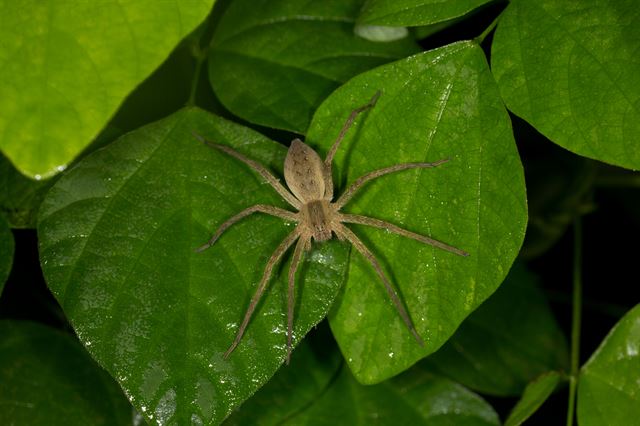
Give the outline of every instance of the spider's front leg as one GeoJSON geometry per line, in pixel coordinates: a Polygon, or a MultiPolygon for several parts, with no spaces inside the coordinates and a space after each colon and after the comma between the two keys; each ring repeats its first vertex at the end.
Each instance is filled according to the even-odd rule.
{"type": "Polygon", "coordinates": [[[223,223],[216,231],[209,240],[208,242],[195,249],[196,252],[201,252],[211,247],[224,232],[227,229],[240,220],[249,215],[258,212],[267,214],[284,219],[285,220],[297,222],[299,217],[294,213],[274,206],[266,205],[254,205],[246,209],[235,215],[223,223]]]}

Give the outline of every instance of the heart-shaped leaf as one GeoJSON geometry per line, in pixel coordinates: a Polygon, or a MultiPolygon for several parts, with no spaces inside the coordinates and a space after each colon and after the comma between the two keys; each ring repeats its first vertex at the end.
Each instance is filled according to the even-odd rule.
{"type": "Polygon", "coordinates": [[[12,266],[14,249],[14,242],[12,233],[5,219],[0,214],[0,292],[1,294],[5,282],[9,275],[12,266]]]}
{"type": "Polygon", "coordinates": [[[72,5],[63,2],[30,0],[25,2],[0,1],[0,39],[4,40],[0,47],[0,125],[0,147],[17,167],[25,174],[36,177],[54,174],[65,167],[100,131],[126,96],[162,62],[181,39],[198,25],[209,12],[214,0],[183,1],[175,0],[123,2],[113,0],[101,1],[98,6],[92,2],[79,2],[72,5]]]}
{"type": "Polygon", "coordinates": [[[409,38],[387,43],[369,41],[354,35],[354,22],[363,0],[320,1],[292,0],[236,0],[225,11],[212,41],[209,68],[210,81],[217,96],[231,112],[253,123],[303,133],[307,128],[314,110],[337,87],[351,77],[373,67],[417,52],[420,48],[409,38]]]}
{"type": "Polygon", "coordinates": [[[352,249],[347,286],[340,303],[330,317],[331,327],[354,375],[363,383],[376,383],[404,370],[421,358],[435,351],[451,336],[462,320],[493,292],[503,280],[522,243],[527,217],[523,172],[508,118],[480,47],[472,42],[461,42],[382,66],[355,77],[331,95],[315,113],[307,139],[313,145],[328,149],[352,109],[367,102],[377,90],[382,92],[376,106],[357,120],[357,126],[349,131],[336,157],[337,168],[341,173],[338,186],[342,188],[369,171],[405,162],[429,162],[449,158],[449,162],[432,169],[411,170],[389,175],[367,185],[345,210],[389,221],[415,232],[427,235],[470,253],[470,257],[463,257],[389,233],[361,226],[356,229],[377,256],[401,295],[425,344],[422,348],[410,335],[370,264],[352,249]]]}
{"type": "Polygon", "coordinates": [[[131,425],[133,410],[116,382],[98,365],[72,336],[37,323],[3,320],[0,324],[0,404],[0,425],[59,426],[73,424],[96,425],[131,425]]]}
{"type": "Polygon", "coordinates": [[[409,26],[429,25],[446,21],[463,15],[484,4],[489,3],[490,0],[367,0],[358,19],[359,23],[374,25],[409,26]]]}
{"type": "Polygon", "coordinates": [[[566,340],[553,316],[543,293],[537,286],[535,278],[523,265],[516,263],[499,289],[476,311],[465,320],[450,340],[437,352],[423,361],[430,367],[466,386],[483,393],[504,396],[521,394],[527,384],[541,374],[551,370],[568,370],[569,360],[566,340]]]}
{"type": "MultiPolygon", "coordinates": [[[[228,425],[256,424],[261,425],[289,425],[304,426],[367,424],[386,425],[446,425],[485,426],[499,424],[498,416],[489,404],[477,395],[452,381],[432,374],[416,366],[402,375],[379,385],[367,386],[359,384],[348,370],[332,353],[322,354],[318,347],[312,348],[305,343],[304,350],[295,354],[290,367],[280,370],[273,379],[229,419],[228,425]]],[[[326,353],[326,346],[321,348],[326,353]]]]}
{"type": "Polygon", "coordinates": [[[562,377],[560,373],[552,371],[542,375],[528,385],[525,389],[523,395],[509,415],[505,422],[505,426],[519,426],[539,409],[539,408],[553,392],[561,381],[562,377]]]}
{"type": "Polygon", "coordinates": [[[638,379],[640,375],[640,304],[631,309],[613,328],[586,364],[582,367],[578,383],[578,421],[581,426],[592,426],[605,425],[620,426],[634,424],[640,417],[640,383],[638,379]]]}
{"type": "MultiPolygon", "coordinates": [[[[248,217],[228,230],[214,246],[202,254],[194,252],[225,219],[256,203],[286,206],[264,179],[234,158],[203,145],[193,135],[194,131],[218,143],[235,147],[249,157],[281,172],[286,148],[246,128],[196,109],[185,109],[161,121],[127,134],[111,145],[88,156],[56,183],[41,206],[39,229],[41,262],[48,283],[90,353],[119,381],[136,407],[149,419],[161,424],[218,423],[273,375],[286,355],[286,266],[276,270],[284,279],[274,279],[256,312],[241,343],[227,361],[222,354],[229,347],[270,255],[292,228],[279,219],[267,216],[248,217]]],[[[315,247],[299,270],[294,328],[296,342],[326,315],[344,280],[348,247],[336,241],[315,247]]]]}
{"type": "Polygon", "coordinates": [[[499,22],[492,46],[492,68],[508,108],[554,142],[571,151],[581,155],[624,167],[636,169],[640,168],[640,150],[636,149],[640,129],[640,10],[635,0],[586,0],[578,2],[550,0],[515,0],[510,2],[499,22]]]}

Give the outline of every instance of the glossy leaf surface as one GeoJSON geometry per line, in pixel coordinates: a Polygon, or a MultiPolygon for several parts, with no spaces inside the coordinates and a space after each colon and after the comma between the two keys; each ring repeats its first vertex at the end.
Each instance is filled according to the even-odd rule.
{"type": "Polygon", "coordinates": [[[307,128],[314,110],[333,90],[353,76],[374,67],[417,52],[419,48],[409,37],[393,42],[372,42],[354,35],[355,19],[363,0],[339,0],[312,2],[301,0],[235,0],[222,17],[212,42],[209,69],[210,80],[216,94],[224,105],[236,115],[253,123],[303,133],[307,128]]]}
{"type": "Polygon", "coordinates": [[[14,247],[14,241],[12,233],[5,219],[0,214],[0,293],[1,295],[4,284],[10,273],[13,261],[14,247]]]}
{"type": "Polygon", "coordinates": [[[605,425],[619,426],[633,424],[640,416],[640,383],[638,379],[640,375],[640,305],[637,305],[617,323],[581,370],[578,383],[578,399],[577,403],[578,421],[581,426],[589,426],[605,425]]]}
{"type": "Polygon", "coordinates": [[[465,320],[450,340],[437,352],[425,360],[426,364],[462,384],[483,393],[504,396],[521,394],[527,384],[543,373],[553,370],[568,370],[569,359],[566,339],[555,320],[544,295],[537,285],[535,277],[520,264],[516,264],[495,294],[465,320]]]}
{"type": "Polygon", "coordinates": [[[519,426],[533,414],[546,400],[553,392],[561,381],[562,377],[558,372],[553,371],[544,374],[529,384],[526,388],[521,398],[516,405],[505,422],[505,426],[519,426]]]}
{"type": "Polygon", "coordinates": [[[550,0],[535,1],[517,0],[510,2],[499,23],[492,45],[492,68],[508,108],[531,124],[552,141],[575,153],[619,166],[636,169],[640,168],[640,150],[636,149],[640,129],[640,25],[640,10],[635,0],[588,0],[579,2],[550,0]]]}
{"type": "MultiPolygon", "coordinates": [[[[231,146],[280,173],[287,149],[250,130],[196,109],[184,109],[164,120],[132,132],[84,159],[58,181],[42,204],[39,228],[41,262],[48,283],[87,349],[119,382],[141,413],[159,423],[219,423],[227,414],[265,383],[283,362],[286,351],[286,265],[275,269],[280,279],[273,279],[242,341],[227,361],[222,356],[230,345],[269,256],[293,227],[274,217],[257,214],[235,225],[210,249],[202,253],[194,252],[225,219],[256,203],[286,206],[272,188],[258,175],[238,161],[195,140],[194,131],[218,143],[231,146]]],[[[327,313],[343,281],[348,247],[335,241],[315,247],[299,269],[294,329],[296,342],[327,313]]]]}
{"type": "Polygon", "coordinates": [[[33,177],[50,175],[60,171],[93,140],[113,114],[125,97],[163,61],[182,38],[190,32],[207,16],[214,0],[183,1],[176,0],[123,2],[108,0],[97,5],[91,2],[22,1],[18,2],[3,0],[0,4],[0,39],[4,40],[0,48],[0,134],[0,147],[22,173],[33,177]]]}
{"type": "Polygon", "coordinates": [[[98,365],[72,336],[40,324],[20,321],[2,320],[0,324],[0,404],[0,425],[59,426],[74,424],[97,425],[132,425],[132,408],[116,382],[98,365]]]}
{"type": "Polygon", "coordinates": [[[491,0],[367,0],[357,21],[365,24],[386,25],[411,26],[429,25],[446,21],[463,15],[484,4],[491,0]]]}
{"type": "Polygon", "coordinates": [[[357,118],[336,156],[338,194],[358,177],[370,171],[404,162],[433,161],[449,158],[449,162],[432,169],[411,170],[385,176],[365,186],[343,210],[389,221],[413,231],[427,235],[470,253],[470,257],[463,257],[386,232],[361,226],[352,227],[377,256],[391,280],[398,288],[425,346],[418,345],[399,316],[371,265],[352,249],[347,286],[339,304],[330,317],[331,327],[353,374],[363,383],[377,383],[404,370],[423,357],[435,351],[450,337],[466,316],[495,291],[504,278],[522,243],[526,221],[526,203],[522,168],[514,142],[509,121],[481,49],[473,42],[461,42],[377,68],[354,78],[331,95],[314,115],[307,140],[324,154],[332,143],[351,110],[366,103],[378,89],[382,92],[375,107],[357,118]]]}

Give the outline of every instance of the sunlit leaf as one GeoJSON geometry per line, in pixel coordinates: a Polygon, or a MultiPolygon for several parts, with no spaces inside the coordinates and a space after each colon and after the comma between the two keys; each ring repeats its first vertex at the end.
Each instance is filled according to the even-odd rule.
{"type": "MultiPolygon", "coordinates": [[[[250,130],[196,109],[185,109],[161,121],[134,131],[84,159],[58,181],[42,204],[39,226],[40,250],[45,278],[86,347],[103,367],[117,379],[142,414],[161,423],[218,423],[269,379],[285,359],[286,347],[286,265],[275,270],[282,278],[273,280],[241,343],[228,360],[222,358],[233,339],[269,256],[292,227],[273,217],[258,214],[243,220],[225,233],[213,247],[203,253],[194,252],[222,222],[244,208],[257,203],[287,206],[263,179],[240,162],[195,140],[195,131],[219,143],[231,146],[281,173],[286,148],[250,130]]],[[[298,274],[296,315],[294,325],[296,342],[326,315],[344,280],[347,247],[337,241],[315,247],[298,274]]]]}
{"type": "Polygon", "coordinates": [[[326,152],[352,109],[365,103],[380,89],[381,94],[376,107],[358,117],[337,155],[338,185],[341,189],[366,172],[403,162],[432,161],[449,158],[449,162],[433,169],[411,170],[386,176],[366,186],[344,210],[372,216],[430,236],[470,253],[470,257],[463,257],[383,231],[357,226],[352,227],[372,249],[397,287],[425,344],[422,348],[413,338],[392,304],[373,268],[356,251],[352,250],[347,286],[339,304],[330,317],[331,328],[354,375],[363,383],[377,383],[398,373],[437,349],[450,337],[466,316],[495,291],[504,278],[522,243],[527,214],[522,167],[514,142],[509,120],[481,49],[474,42],[461,42],[383,66],[355,77],[331,95],[316,112],[307,138],[310,144],[326,152]]]}
{"type": "Polygon", "coordinates": [[[61,170],[93,140],[116,110],[125,97],[161,63],[184,36],[193,30],[208,15],[214,0],[172,0],[123,2],[110,0],[95,2],[21,1],[1,0],[0,55],[0,147],[21,172],[33,177],[51,175],[61,170]]]}
{"type": "Polygon", "coordinates": [[[492,46],[492,68],[508,108],[531,124],[552,141],[575,153],[609,163],[633,169],[640,169],[640,152],[637,148],[640,131],[640,55],[640,9],[636,0],[592,0],[574,1],[542,0],[538,1],[515,0],[510,2],[499,22],[492,46]]]}

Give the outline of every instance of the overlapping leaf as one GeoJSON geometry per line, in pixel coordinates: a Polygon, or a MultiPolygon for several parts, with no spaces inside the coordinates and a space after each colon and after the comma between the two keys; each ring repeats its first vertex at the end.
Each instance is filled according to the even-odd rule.
{"type": "Polygon", "coordinates": [[[498,425],[499,421],[496,413],[482,398],[450,380],[431,374],[419,368],[415,368],[396,378],[375,386],[360,385],[345,366],[335,362],[336,357],[331,354],[322,356],[305,346],[303,352],[296,354],[290,367],[279,371],[272,381],[258,393],[229,420],[228,424],[287,425],[309,426],[355,424],[401,425],[418,425],[422,424],[479,426],[498,425]],[[299,380],[308,372],[312,374],[312,380],[299,380]],[[323,386],[319,390],[318,372],[323,386]],[[300,403],[306,399],[306,404],[300,403]]]}
{"type": "Polygon", "coordinates": [[[352,251],[347,285],[340,304],[330,318],[331,327],[354,375],[363,383],[376,383],[403,371],[419,359],[439,348],[451,335],[466,316],[491,294],[503,280],[522,243],[526,219],[526,205],[522,167],[514,143],[509,120],[481,49],[473,42],[461,42],[380,67],[356,77],[332,94],[315,113],[308,136],[309,143],[326,152],[351,110],[367,102],[376,91],[382,91],[377,106],[357,119],[357,125],[350,130],[336,158],[340,189],[368,171],[404,162],[429,161],[450,158],[449,162],[434,169],[413,170],[387,176],[365,187],[345,210],[379,218],[430,236],[469,252],[470,257],[463,257],[382,231],[353,227],[376,254],[392,280],[398,287],[425,345],[420,347],[409,333],[372,268],[357,252],[352,251]]]}
{"type": "Polygon", "coordinates": [[[581,370],[578,383],[578,421],[581,426],[591,426],[604,425],[621,426],[631,424],[640,417],[640,383],[638,379],[640,375],[640,304],[631,309],[613,328],[593,355],[581,370]]]}
{"type": "Polygon", "coordinates": [[[558,372],[552,371],[542,375],[527,386],[521,398],[509,415],[504,426],[519,426],[539,409],[539,408],[553,392],[561,381],[562,377],[558,372]]]}
{"type": "Polygon", "coordinates": [[[4,40],[0,48],[0,116],[0,147],[22,173],[35,177],[53,174],[65,167],[100,131],[125,97],[163,61],[180,40],[203,20],[211,8],[213,0],[184,1],[176,0],[124,2],[115,1],[62,3],[51,0],[18,2],[3,0],[0,4],[0,39],[4,40]]]}
{"type": "Polygon", "coordinates": [[[98,365],[72,336],[36,323],[2,320],[0,324],[0,404],[0,425],[62,426],[71,424],[104,425],[132,425],[132,408],[116,382],[98,365]]]}
{"type": "Polygon", "coordinates": [[[13,235],[5,219],[0,214],[0,295],[11,269],[13,261],[14,245],[13,235]]]}
{"type": "Polygon", "coordinates": [[[510,2],[499,23],[492,47],[492,68],[506,103],[510,110],[527,121],[554,142],[578,154],[620,166],[635,169],[640,168],[640,152],[637,148],[640,131],[640,45],[640,10],[635,0],[587,0],[578,2],[550,0],[535,1],[518,0],[510,2]]]}
{"type": "Polygon", "coordinates": [[[361,23],[374,25],[409,26],[429,25],[443,22],[463,15],[484,4],[491,0],[367,0],[358,19],[361,23]]]}
{"type": "MultiPolygon", "coordinates": [[[[286,351],[286,287],[283,281],[274,279],[241,344],[227,361],[222,356],[231,343],[269,256],[292,228],[273,216],[248,217],[226,232],[215,246],[203,253],[193,253],[223,221],[244,208],[257,203],[286,206],[272,188],[242,163],[198,142],[191,133],[195,131],[218,143],[234,146],[246,155],[280,172],[286,148],[250,130],[195,109],[184,109],[164,120],[135,131],[84,159],[57,182],[41,206],[39,229],[41,262],[48,283],[88,350],[117,379],[141,414],[161,424],[217,423],[270,378],[283,361],[286,351]]],[[[344,279],[347,247],[335,241],[313,249],[298,274],[296,315],[294,325],[296,341],[325,316],[344,279]]],[[[286,276],[286,266],[274,274],[286,276]]]]}
{"type": "Polygon", "coordinates": [[[313,112],[324,98],[349,78],[373,67],[418,52],[418,46],[409,38],[387,43],[369,41],[354,35],[354,22],[363,0],[349,0],[313,2],[301,0],[235,0],[221,19],[212,42],[209,64],[209,76],[216,95],[231,112],[253,123],[303,133],[307,128],[313,112]]]}
{"type": "Polygon", "coordinates": [[[554,318],[542,292],[538,289],[533,276],[520,264],[516,264],[497,292],[464,322],[449,341],[437,352],[425,360],[426,364],[449,377],[470,388],[484,393],[503,396],[512,395],[520,395],[527,384],[543,373],[553,370],[567,370],[569,361],[566,340],[554,318]]]}

